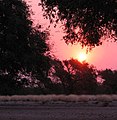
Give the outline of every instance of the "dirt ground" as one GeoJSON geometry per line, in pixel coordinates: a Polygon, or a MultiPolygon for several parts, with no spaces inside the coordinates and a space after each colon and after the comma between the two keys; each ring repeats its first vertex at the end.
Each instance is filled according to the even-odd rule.
{"type": "Polygon", "coordinates": [[[56,104],[40,103],[42,104],[34,103],[23,104],[19,103],[3,103],[1,104],[0,105],[0,120],[117,120],[117,107],[116,103],[108,105],[109,106],[104,106],[102,103],[97,105],[97,103],[93,104],[81,103],[62,103],[56,104]]]}

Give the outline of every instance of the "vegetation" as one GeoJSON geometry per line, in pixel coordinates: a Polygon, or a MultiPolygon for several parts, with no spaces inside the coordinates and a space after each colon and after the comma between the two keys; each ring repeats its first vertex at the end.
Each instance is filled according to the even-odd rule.
{"type": "Polygon", "coordinates": [[[99,75],[103,78],[101,79],[105,79],[104,80],[102,87],[104,88],[103,92],[108,93],[112,94],[110,93],[117,94],[117,70],[113,70],[113,71],[109,69],[107,69],[105,70],[99,71],[99,75]]]}
{"type": "Polygon", "coordinates": [[[61,82],[61,86],[63,87],[63,90],[65,94],[91,94],[96,92],[97,85],[96,76],[96,71],[93,66],[89,66],[87,62],[86,64],[85,61],[83,64],[78,61],[79,60],[72,59],[70,60],[66,60],[62,62],[60,61],[53,61],[55,62],[54,67],[54,71],[53,75],[57,77],[54,78],[59,79],[59,85],[61,82]]]}
{"type": "Polygon", "coordinates": [[[102,37],[113,38],[116,42],[117,38],[117,1],[115,0],[72,0],[41,0],[41,1],[40,5],[43,7],[44,15],[45,17],[50,19],[50,23],[54,23],[53,22],[57,23],[60,21],[64,24],[66,36],[64,36],[64,39],[66,43],[72,43],[72,44],[76,42],[81,43],[82,46],[88,46],[91,48],[97,45],[97,46],[102,44],[102,37]]]}
{"type": "Polygon", "coordinates": [[[27,6],[25,2],[17,0],[3,0],[1,1],[0,2],[0,50],[0,94],[16,94],[20,88],[26,86],[30,86],[30,81],[31,85],[37,78],[38,80],[37,84],[38,83],[40,82],[46,86],[46,82],[48,82],[49,81],[47,77],[48,71],[50,67],[50,58],[44,55],[48,50],[49,52],[49,47],[46,42],[47,38],[47,32],[42,32],[37,28],[39,27],[32,27],[32,21],[30,17],[31,13],[28,6],[27,6]],[[28,80],[29,76],[33,81],[28,80]]]}
{"type": "MultiPolygon", "coordinates": [[[[47,102],[53,103],[51,102],[61,102],[59,101],[66,102],[86,102],[88,103],[90,101],[92,101],[92,104],[96,104],[95,105],[99,103],[99,106],[101,102],[103,107],[104,106],[103,102],[104,103],[106,104],[107,102],[107,107],[109,103],[115,101],[113,102],[117,101],[117,95],[72,95],[74,94],[68,95],[57,95],[51,94],[53,95],[27,95],[23,96],[25,95],[21,95],[5,96],[0,96],[0,102],[6,102],[13,101],[17,102],[15,101],[20,101],[20,103],[21,104],[22,104],[21,102],[25,102],[23,104],[24,106],[26,101],[27,102],[38,102],[43,104],[47,102]]],[[[91,106],[91,102],[90,103],[91,106]]]]}
{"type": "MultiPolygon", "coordinates": [[[[48,36],[48,32],[46,31],[41,32],[41,28],[32,26],[33,23],[30,17],[31,13],[29,10],[29,6],[24,2],[20,0],[2,0],[0,3],[0,64],[0,95],[27,94],[98,94],[98,93],[102,94],[106,93],[110,94],[117,94],[117,71],[107,70],[99,71],[94,67],[85,62],[82,63],[77,60],[73,59],[61,61],[54,59],[47,55],[49,52],[49,45],[47,44],[48,36]],[[104,83],[98,83],[97,81],[97,76],[104,80],[104,83]]],[[[59,18],[56,20],[66,20],[65,25],[65,29],[68,36],[65,37],[66,41],[69,42],[66,38],[68,37],[72,42],[79,41],[84,45],[94,46],[100,44],[100,38],[105,34],[102,34],[104,29],[99,29],[106,26],[107,30],[111,26],[110,32],[117,32],[115,28],[117,24],[116,23],[116,19],[109,17],[111,11],[109,9],[107,16],[105,12],[102,15],[100,12],[103,9],[101,8],[96,12],[95,4],[91,1],[87,2],[87,5],[91,5],[90,7],[85,6],[86,1],[76,1],[84,8],[79,8],[77,4],[70,7],[71,2],[75,1],[70,1],[68,2],[65,0],[62,5],[60,0],[55,2],[56,1],[52,0],[48,1],[42,0],[42,5],[45,9],[49,16],[54,18],[54,14],[57,12],[59,18]],[[82,31],[83,39],[75,39],[74,36],[73,30],[79,26],[82,31]],[[90,22],[92,19],[91,15],[95,16],[94,22],[90,22]],[[78,19],[78,9],[82,16],[78,19]],[[57,11],[53,14],[53,12],[58,5],[57,11]],[[102,18],[98,19],[101,14],[102,18]],[[108,17],[106,22],[106,16],[108,17]],[[86,20],[89,20],[87,24],[86,20]],[[97,23],[96,20],[100,20],[97,23]],[[49,8],[51,10],[48,12],[49,8]],[[96,15],[100,13],[99,16],[96,15]],[[79,20],[75,22],[74,20],[79,20]],[[65,5],[65,7],[62,6],[65,5]],[[69,16],[72,15],[72,17],[69,16]]],[[[112,2],[108,0],[105,7],[109,7],[112,2]]],[[[104,7],[105,3],[102,2],[102,6],[104,7]]],[[[114,10],[114,5],[112,9],[114,10]]]]}

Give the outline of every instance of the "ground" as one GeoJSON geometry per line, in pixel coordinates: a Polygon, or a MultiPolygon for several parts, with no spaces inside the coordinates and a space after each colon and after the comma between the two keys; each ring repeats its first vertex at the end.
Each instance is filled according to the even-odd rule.
{"type": "Polygon", "coordinates": [[[117,120],[117,102],[114,102],[107,104],[103,102],[101,103],[93,103],[87,102],[89,103],[79,102],[74,103],[72,102],[66,103],[62,102],[54,103],[47,103],[29,102],[1,102],[0,105],[0,120],[117,120]]]}

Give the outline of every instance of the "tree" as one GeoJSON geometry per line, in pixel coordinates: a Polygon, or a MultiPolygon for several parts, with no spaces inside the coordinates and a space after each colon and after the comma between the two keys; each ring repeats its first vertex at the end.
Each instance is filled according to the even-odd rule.
{"type": "Polygon", "coordinates": [[[102,85],[103,85],[103,88],[104,86],[106,90],[104,91],[107,93],[111,93],[116,94],[117,92],[117,71],[116,70],[112,71],[111,69],[107,69],[105,70],[99,71],[99,75],[103,78],[101,79],[104,79],[104,81],[102,85]]]}
{"type": "MultiPolygon", "coordinates": [[[[47,77],[48,71],[50,67],[50,62],[49,64],[50,58],[47,56],[45,56],[45,53],[49,51],[49,47],[46,42],[48,38],[48,35],[46,31],[45,32],[41,32],[38,27],[32,27],[32,23],[33,23],[30,17],[31,13],[29,10],[29,7],[24,1],[20,0],[4,0],[0,1],[0,86],[1,90],[4,86],[1,85],[5,84],[7,90],[5,94],[14,94],[12,93],[14,92],[8,93],[9,89],[15,90],[12,86],[17,86],[14,88],[20,88],[22,85],[22,83],[28,83],[23,81],[29,78],[24,79],[24,78],[19,76],[27,76],[27,75],[33,78],[37,79],[45,85],[46,81],[50,81],[47,77]]],[[[0,91],[0,94],[2,94],[2,91],[0,91]]]]}
{"type": "Polygon", "coordinates": [[[115,42],[117,39],[117,1],[115,0],[63,0],[41,0],[40,6],[41,4],[45,13],[44,12],[44,16],[46,16],[46,18],[49,18],[51,23],[54,22],[58,23],[58,21],[62,21],[64,24],[65,28],[66,36],[64,36],[64,39],[66,43],[73,43],[77,42],[81,43],[82,46],[89,46],[90,48],[96,46],[97,44],[97,46],[102,44],[102,42],[100,39],[105,36],[109,37],[110,38],[114,38],[115,42]]]}
{"type": "Polygon", "coordinates": [[[55,76],[59,78],[59,83],[61,83],[63,87],[64,93],[69,94],[94,94],[96,93],[97,83],[96,79],[97,75],[96,76],[96,71],[93,66],[89,66],[88,63],[83,63],[83,64],[79,62],[80,61],[73,59],[69,59],[71,60],[65,60],[61,62],[61,61],[56,60],[54,66],[54,72],[53,72],[55,76]]]}
{"type": "Polygon", "coordinates": [[[81,94],[95,94],[97,86],[97,82],[96,79],[97,75],[96,74],[96,70],[93,66],[89,66],[89,64],[84,62],[85,63],[80,63],[78,60],[72,59],[71,60],[65,61],[64,62],[67,72],[70,74],[71,82],[70,84],[73,86],[74,92],[81,94]]]}

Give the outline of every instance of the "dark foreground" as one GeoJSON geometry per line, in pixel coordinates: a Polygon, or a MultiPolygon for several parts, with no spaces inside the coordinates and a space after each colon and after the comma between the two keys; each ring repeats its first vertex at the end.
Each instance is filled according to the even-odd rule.
{"type": "Polygon", "coordinates": [[[114,105],[107,106],[105,107],[101,105],[90,105],[83,103],[69,103],[49,104],[45,103],[47,104],[30,103],[26,104],[10,104],[6,103],[4,104],[0,104],[0,120],[117,120],[117,105],[113,106],[114,105]]]}

